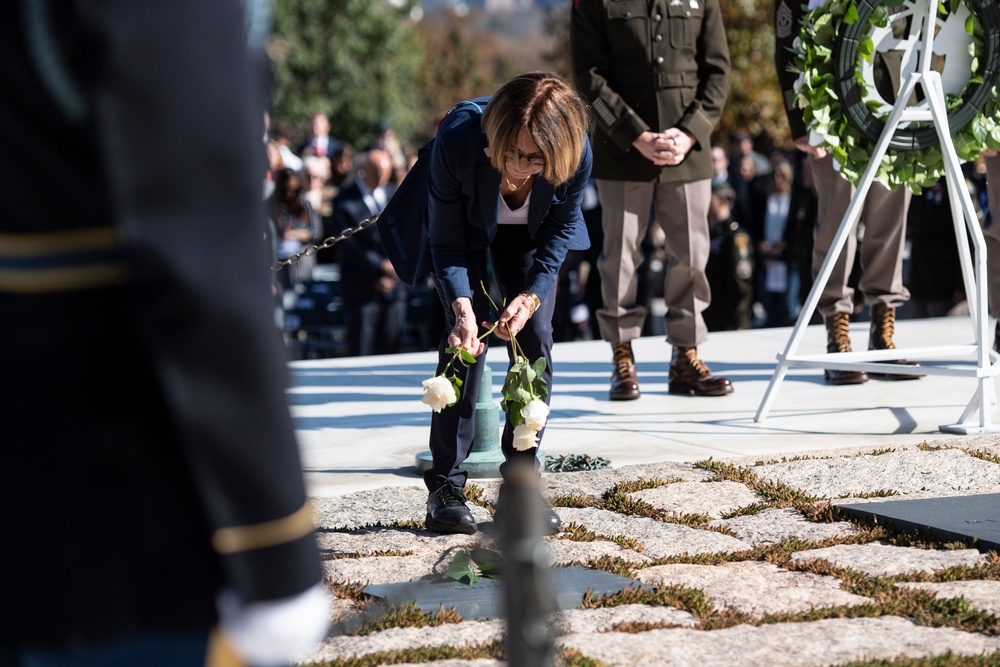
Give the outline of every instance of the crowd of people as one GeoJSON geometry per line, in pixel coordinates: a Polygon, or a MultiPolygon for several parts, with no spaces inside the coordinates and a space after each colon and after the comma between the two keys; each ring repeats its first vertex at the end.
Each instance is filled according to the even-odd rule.
{"type": "MultiPolygon", "coordinates": [[[[629,343],[634,336],[665,334],[691,351],[711,331],[794,325],[847,202],[849,189],[827,198],[837,206],[822,206],[816,180],[842,187],[829,158],[818,159],[800,146],[775,148],[769,136],[753,137],[743,129],[721,136],[717,126],[729,66],[724,48],[701,61],[709,97],[699,102],[712,120],[698,125],[698,137],[686,130],[657,140],[692,143],[676,163],[656,164],[633,145],[609,149],[624,140],[601,127],[628,107],[611,108],[604,98],[622,100],[587,58],[608,58],[587,47],[577,53],[577,87],[583,91],[599,82],[591,101],[598,156],[582,207],[591,241],[590,249],[569,252],[560,270],[553,319],[554,341],[604,339],[614,344],[625,398],[639,395],[629,343]],[[622,229],[607,218],[613,188],[624,184],[653,182],[710,189],[710,197],[679,195],[686,201],[709,201],[707,210],[688,211],[679,224],[707,217],[709,239],[683,241],[666,212],[680,209],[666,194],[650,195],[649,200],[611,203],[612,217],[639,208],[638,222],[626,238],[605,238],[605,229],[622,229]],[[689,263],[706,266],[692,282],[668,277],[690,273],[689,263]],[[678,256],[686,246],[707,253],[707,258],[678,256]],[[666,309],[665,319],[646,317],[646,313],[666,309]],[[684,294],[669,294],[671,283],[684,294]],[[620,285],[618,275],[631,277],[620,285]]],[[[377,229],[373,226],[278,273],[285,334],[290,345],[302,347],[332,331],[338,340],[314,346],[320,356],[381,354],[432,349],[440,336],[440,305],[432,282],[410,287],[399,280],[384,253],[377,229]],[[337,300],[314,298],[316,288],[337,300]]],[[[268,211],[275,237],[274,254],[279,260],[339,234],[381,211],[415,160],[414,148],[402,143],[388,122],[378,122],[367,145],[332,135],[330,118],[319,112],[294,124],[283,120],[268,126],[265,142],[269,165],[268,211]]],[[[890,310],[884,317],[938,316],[961,311],[965,297],[954,234],[947,220],[948,194],[943,182],[912,199],[902,190],[885,195],[893,216],[882,226],[876,204],[870,206],[851,236],[811,322],[830,322],[830,350],[845,351],[847,323],[869,315],[876,300],[890,310]],[[899,257],[876,251],[883,227],[907,237],[888,239],[899,257]]],[[[967,181],[984,218],[988,215],[983,162],[966,165],[967,181]]],[[[594,28],[585,2],[574,11],[574,36],[584,45],[592,43],[594,28]]],[[[702,18],[705,33],[718,28],[711,16],[702,18]]],[[[692,368],[701,368],[695,354],[692,368]]]]}
{"type": "Polygon", "coordinates": [[[432,318],[420,313],[433,309],[432,287],[416,288],[402,284],[386,255],[375,224],[315,252],[302,252],[357,227],[383,210],[413,162],[387,122],[379,121],[373,129],[374,139],[360,150],[357,143],[332,136],[328,115],[316,112],[304,124],[300,133],[283,121],[273,125],[265,114],[265,149],[268,165],[264,196],[275,260],[284,260],[299,255],[295,261],[275,273],[275,290],[281,314],[279,320],[289,346],[317,348],[322,356],[388,354],[411,349],[428,349],[433,345],[432,318]]]}

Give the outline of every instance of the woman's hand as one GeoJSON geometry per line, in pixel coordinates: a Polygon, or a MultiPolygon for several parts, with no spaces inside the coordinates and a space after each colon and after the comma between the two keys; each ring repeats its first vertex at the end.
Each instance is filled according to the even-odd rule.
{"type": "MultiPolygon", "coordinates": [[[[509,342],[511,336],[516,336],[523,328],[534,312],[536,305],[530,296],[521,293],[511,301],[498,319],[498,325],[495,332],[498,337],[509,342]]],[[[492,325],[483,323],[488,327],[492,325]]]]}
{"type": "Polygon", "coordinates": [[[471,301],[468,297],[461,297],[452,302],[452,308],[456,321],[454,326],[447,339],[448,346],[465,349],[475,356],[481,355],[486,345],[478,339],[479,331],[476,323],[471,301]]]}

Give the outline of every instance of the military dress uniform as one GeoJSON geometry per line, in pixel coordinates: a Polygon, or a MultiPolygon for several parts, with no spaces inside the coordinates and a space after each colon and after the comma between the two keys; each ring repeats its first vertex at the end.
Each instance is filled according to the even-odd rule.
{"type": "MultiPolygon", "coordinates": [[[[664,288],[667,340],[677,349],[692,350],[707,340],[708,333],[702,315],[712,299],[705,271],[710,245],[707,217],[712,172],[710,134],[718,122],[726,99],[730,61],[718,0],[574,0],[571,18],[571,39],[575,83],[592,105],[594,172],[603,211],[604,244],[598,264],[602,281],[603,308],[596,313],[602,337],[614,345],[616,364],[611,399],[626,399],[639,397],[630,349],[623,346],[641,334],[647,310],[637,302],[637,268],[642,261],[642,243],[650,223],[650,204],[654,204],[653,216],[665,233],[668,258],[664,288]],[[631,145],[645,131],[660,132],[676,127],[691,135],[695,144],[679,165],[657,166],[631,145]]],[[[725,394],[732,389],[727,383],[711,385],[725,394]]],[[[691,389],[681,381],[670,388],[691,389]]]]}
{"type": "Polygon", "coordinates": [[[0,238],[0,353],[3,383],[0,413],[0,532],[5,538],[0,554],[0,663],[27,650],[75,651],[148,637],[208,636],[217,619],[216,594],[227,589],[246,604],[292,598],[318,585],[322,574],[285,392],[288,381],[283,350],[273,324],[260,192],[259,125],[262,105],[248,65],[244,14],[238,1],[178,0],[174,2],[48,3],[45,11],[28,13],[29,3],[11,3],[0,29],[0,238]]]}
{"type": "MultiPolygon", "coordinates": [[[[910,299],[909,292],[903,283],[902,262],[906,238],[906,217],[911,194],[908,188],[901,187],[892,192],[874,181],[866,197],[859,220],[864,220],[864,241],[861,245],[861,263],[864,270],[859,286],[871,311],[870,350],[895,348],[892,338],[896,309],[910,299]]],[[[820,158],[811,155],[810,159],[818,198],[819,223],[812,254],[812,274],[818,274],[855,192],[855,186],[840,176],[830,155],[820,158]]],[[[851,352],[848,334],[849,319],[854,311],[854,290],[848,284],[858,247],[857,220],[821,294],[817,309],[823,317],[827,327],[829,352],[851,352]]],[[[808,135],[802,110],[796,106],[794,88],[798,73],[788,70],[794,59],[791,49],[800,29],[802,17],[809,9],[797,0],[779,0],[775,13],[775,64],[792,136],[797,139],[808,135]]],[[[898,88],[899,54],[877,54],[875,83],[884,99],[892,101],[898,88]]],[[[868,380],[865,372],[825,370],[825,379],[832,384],[858,384],[868,380]]],[[[879,375],[884,379],[916,379],[915,375],[879,375]]]]}

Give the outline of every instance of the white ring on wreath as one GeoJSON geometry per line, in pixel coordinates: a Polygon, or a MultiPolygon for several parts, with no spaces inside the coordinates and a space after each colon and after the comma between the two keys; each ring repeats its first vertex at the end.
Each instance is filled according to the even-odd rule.
{"type": "MultiPolygon", "coordinates": [[[[972,40],[964,26],[971,13],[967,5],[961,2],[955,12],[951,12],[942,20],[940,16],[936,17],[937,29],[933,40],[932,53],[944,58],[944,66],[941,75],[943,89],[946,94],[961,95],[969,81],[972,64],[972,40]]],[[[900,85],[904,83],[911,74],[919,70],[920,63],[920,51],[923,41],[923,24],[927,17],[922,11],[917,20],[911,21],[908,34],[901,38],[893,37],[893,25],[914,15],[917,3],[912,0],[903,2],[903,9],[890,16],[891,23],[885,27],[873,26],[870,33],[876,52],[903,51],[900,75],[900,85]]],[[[881,97],[875,86],[873,65],[866,62],[860,71],[869,93],[865,98],[865,102],[876,102],[881,104],[875,113],[886,119],[894,106],[881,97]]],[[[928,104],[925,100],[907,107],[913,109],[929,109],[928,104]]],[[[901,127],[905,127],[907,123],[901,123],[901,127]]]]}

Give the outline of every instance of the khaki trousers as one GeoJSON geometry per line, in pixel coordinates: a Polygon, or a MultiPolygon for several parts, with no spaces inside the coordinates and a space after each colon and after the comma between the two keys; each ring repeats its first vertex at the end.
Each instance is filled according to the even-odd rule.
{"type": "MultiPolygon", "coordinates": [[[[859,285],[867,305],[881,303],[896,309],[911,298],[902,280],[902,262],[905,244],[907,212],[912,193],[904,186],[892,192],[877,183],[873,183],[867,195],[859,218],[864,220],[864,238],[861,247],[861,261],[863,272],[859,285]]],[[[818,274],[831,246],[856,189],[852,184],[841,177],[834,167],[832,156],[819,159],[810,157],[817,190],[819,226],[815,238],[812,261],[812,270],[814,277],[818,274]]],[[[857,219],[831,274],[822,292],[817,309],[825,319],[837,312],[853,314],[853,302],[854,290],[847,285],[857,252],[857,219]]]]}
{"type": "Polygon", "coordinates": [[[709,335],[701,313],[709,306],[711,296],[705,269],[711,251],[707,216],[711,193],[710,179],[689,182],[665,183],[620,181],[597,179],[597,187],[601,202],[604,243],[598,266],[602,282],[603,308],[596,313],[602,338],[613,343],[630,341],[640,336],[647,312],[644,306],[636,303],[638,281],[636,271],[643,259],[641,244],[647,233],[652,212],[666,237],[667,263],[664,282],[664,296],[668,311],[666,317],[667,340],[674,346],[689,347],[704,343],[709,335]]]}
{"type": "Polygon", "coordinates": [[[992,221],[989,227],[984,229],[987,255],[987,274],[988,306],[989,314],[994,317],[1000,317],[1000,155],[984,158],[987,171],[987,185],[988,205],[991,212],[992,221]]]}

